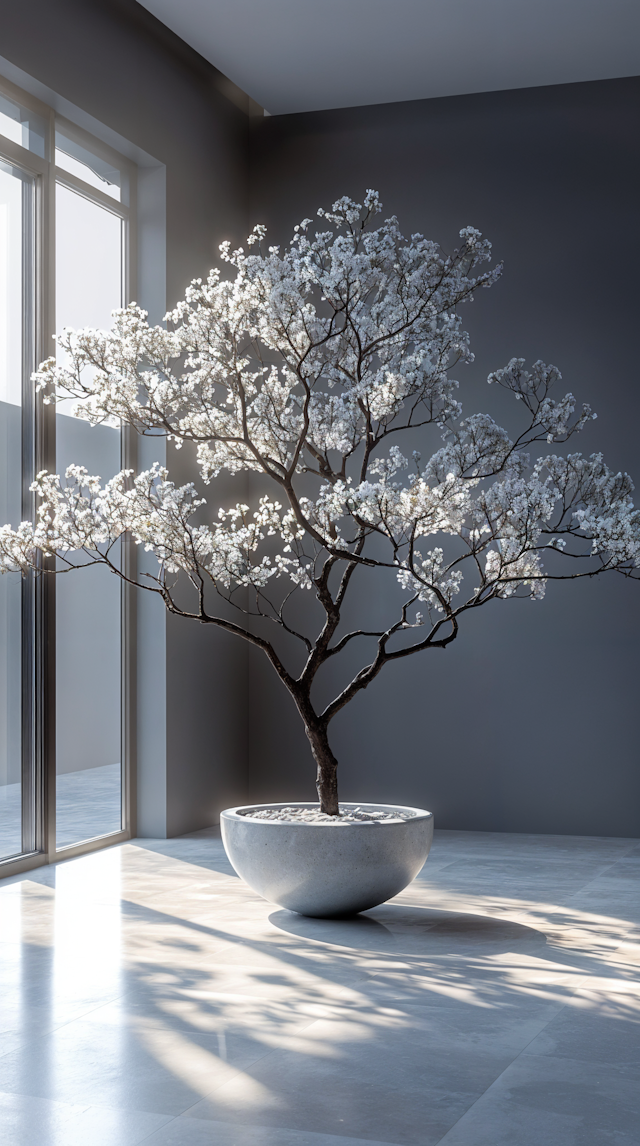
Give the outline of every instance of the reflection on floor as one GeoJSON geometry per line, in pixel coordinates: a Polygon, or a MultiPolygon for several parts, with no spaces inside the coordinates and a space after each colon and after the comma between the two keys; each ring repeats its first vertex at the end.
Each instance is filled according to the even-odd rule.
{"type": "Polygon", "coordinates": [[[261,901],[233,874],[214,829],[170,842],[142,840],[15,877],[0,885],[0,1125],[10,1146],[363,1146],[542,1146],[638,1146],[640,1124],[640,841],[440,832],[422,876],[395,901],[350,921],[307,920],[261,901]]]}
{"type": "MultiPolygon", "coordinates": [[[[57,848],[121,830],[121,769],[119,763],[57,775],[56,821],[57,848]]],[[[0,858],[20,853],[21,847],[21,785],[16,783],[0,787],[0,858]]]]}

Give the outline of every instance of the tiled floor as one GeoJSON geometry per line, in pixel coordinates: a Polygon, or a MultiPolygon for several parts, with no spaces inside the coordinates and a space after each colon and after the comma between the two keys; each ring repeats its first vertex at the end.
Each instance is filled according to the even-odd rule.
{"type": "MultiPolygon", "coordinates": [[[[118,763],[58,775],[56,782],[56,840],[59,848],[119,830],[121,825],[121,767],[118,763]]],[[[21,784],[0,785],[0,858],[20,853],[21,848],[21,784]]]]}
{"type": "Polygon", "coordinates": [[[214,831],[171,841],[139,841],[13,878],[0,886],[0,1141],[7,1146],[325,1146],[436,1146],[639,1146],[640,1137],[640,841],[440,832],[422,876],[397,900],[353,920],[328,922],[298,917],[261,901],[232,873],[214,831]]]}

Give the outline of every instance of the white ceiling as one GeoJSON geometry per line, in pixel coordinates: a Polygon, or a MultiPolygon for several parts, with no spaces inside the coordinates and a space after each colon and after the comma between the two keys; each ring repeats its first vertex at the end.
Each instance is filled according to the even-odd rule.
{"type": "Polygon", "coordinates": [[[627,76],[640,74],[640,0],[140,0],[143,5],[272,114],[627,76]]]}

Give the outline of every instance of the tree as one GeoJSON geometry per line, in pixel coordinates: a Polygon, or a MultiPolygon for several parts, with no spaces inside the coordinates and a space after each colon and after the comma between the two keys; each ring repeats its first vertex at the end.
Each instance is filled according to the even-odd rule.
{"type": "Polygon", "coordinates": [[[542,598],[548,579],[574,579],[614,571],[635,577],[640,560],[640,513],[632,506],[630,477],[609,471],[600,454],[549,453],[531,460],[530,449],[539,443],[563,446],[595,416],[585,404],[578,413],[573,395],[550,396],[561,377],[556,367],[514,359],[487,379],[520,401],[522,428],[513,438],[485,413],[462,418],[451,368],[473,360],[458,308],[497,280],[502,268],[478,270],[490,260],[490,244],[472,227],[460,231],[461,246],[448,256],[418,233],[405,240],[394,217],[373,226],[381,207],[377,193],[369,191],[362,206],[345,197],[319,215],[328,229],[314,234],[305,218],[286,250],[265,246],[265,227],[255,227],[247,242],[257,253],[221,247],[222,261],[236,272],[231,278],[212,270],[206,282],[195,280],[163,327],[150,327],[135,303],[115,313],[112,331],[66,330],[56,339],[67,360],[44,362],[33,377],[48,402],[69,394],[79,399],[76,414],[94,424],[116,419],[143,434],[160,432],[177,445],[195,443],[200,474],[206,484],[222,472],[254,471],[268,487],[253,510],[242,502],[208,520],[193,483],[176,488],[160,464],[136,475],[126,469],[104,484],[77,465],[66,469],[66,483],[43,471],[32,486],[40,498],[37,522],[0,530],[0,568],[25,570],[101,563],[123,578],[115,553],[124,534],[157,557],[157,573],[140,572],[136,584],[161,596],[169,612],[232,632],[263,651],[297,705],[317,766],[317,791],[323,812],[338,813],[337,762],[327,737],[331,720],[390,663],[424,650],[443,649],[457,637],[462,615],[495,599],[542,598]],[[346,602],[358,571],[397,577],[397,612],[383,628],[345,628],[346,602]],[[323,708],[314,702],[313,687],[320,669],[354,642],[373,650],[347,685],[323,708]],[[416,451],[406,458],[399,443],[437,429],[444,442],[424,465],[416,451]],[[302,624],[293,616],[292,597],[308,591],[316,597],[322,622],[312,629],[313,609],[302,624]],[[302,650],[303,657],[295,670],[272,634],[279,629],[302,650]],[[181,573],[194,591],[190,605],[176,592],[181,573]]]}

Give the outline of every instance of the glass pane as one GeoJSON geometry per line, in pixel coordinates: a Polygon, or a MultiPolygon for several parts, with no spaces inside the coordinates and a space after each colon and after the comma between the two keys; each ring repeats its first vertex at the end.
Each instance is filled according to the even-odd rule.
{"type": "Polygon", "coordinates": [[[122,200],[122,172],[107,161],[95,155],[86,148],[65,136],[56,130],[55,143],[55,165],[75,175],[91,186],[97,188],[118,201],[122,200]]]}
{"type": "Polygon", "coordinates": [[[0,135],[5,137],[40,156],[45,157],[46,124],[43,119],[31,111],[0,93],[0,135]]]}
{"type": "MultiPolygon", "coordinates": [[[[102,566],[58,576],[56,584],[57,674],[56,698],[57,760],[56,847],[60,848],[121,829],[121,608],[119,579],[102,566]]],[[[103,208],[60,185],[56,189],[56,327],[110,327],[112,310],[122,305],[122,221],[103,208]]],[[[86,466],[90,473],[107,479],[120,469],[120,429],[109,426],[94,427],[69,415],[69,402],[57,407],[57,471],[62,474],[71,462],[86,466]]]]}
{"type": "MultiPolygon", "coordinates": [[[[0,522],[18,526],[22,516],[21,438],[22,434],[22,381],[25,368],[29,369],[29,344],[25,345],[24,333],[29,315],[32,272],[29,253],[32,224],[33,186],[31,179],[8,165],[0,164],[0,522]]],[[[22,706],[21,653],[22,595],[20,574],[0,576],[0,859],[22,852],[22,759],[21,740],[22,706]]]]}

